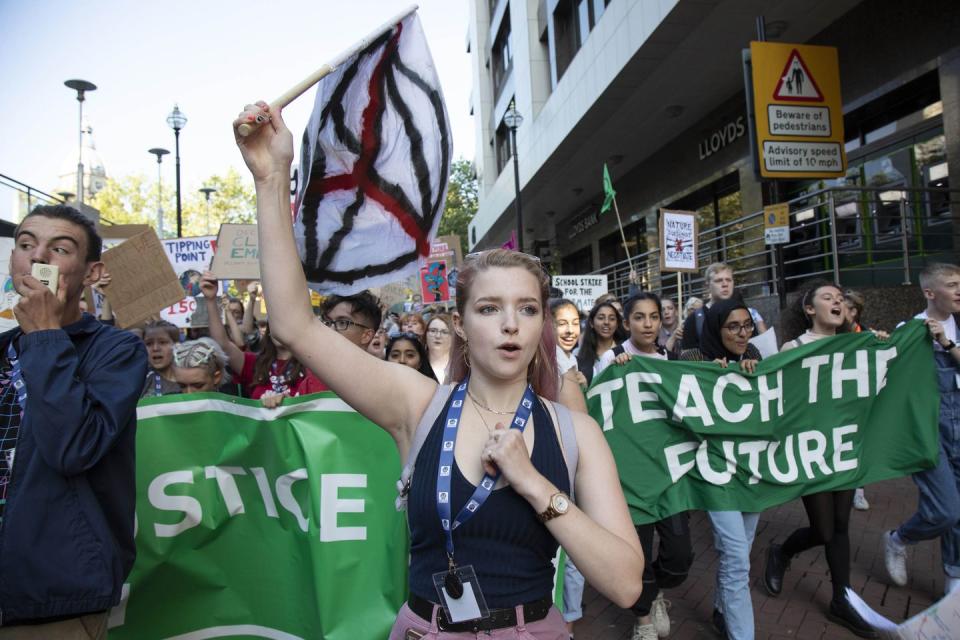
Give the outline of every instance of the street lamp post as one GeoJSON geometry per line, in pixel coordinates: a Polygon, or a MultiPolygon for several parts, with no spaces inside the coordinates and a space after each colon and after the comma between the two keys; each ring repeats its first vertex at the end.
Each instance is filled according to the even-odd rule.
{"type": "Polygon", "coordinates": [[[508,109],[504,115],[504,122],[510,131],[512,149],[515,185],[515,202],[517,233],[517,250],[523,252],[523,228],[521,198],[520,187],[516,132],[518,127],[523,123],[523,116],[516,110],[514,101],[511,101],[508,109]]]}
{"type": "Polygon", "coordinates": [[[157,222],[157,231],[158,235],[162,240],[163,236],[163,220],[162,197],[162,176],[161,167],[162,157],[170,152],[163,148],[152,148],[147,151],[157,157],[158,171],[158,199],[157,222]]]}
{"type": "Polygon", "coordinates": [[[204,194],[206,202],[206,234],[209,235],[210,233],[210,214],[209,210],[211,193],[216,193],[217,189],[210,187],[203,187],[198,191],[204,194]]]}
{"type": "Polygon", "coordinates": [[[179,137],[180,131],[187,125],[187,119],[176,103],[173,110],[168,116],[166,120],[169,126],[174,130],[175,136],[176,179],[177,224],[177,238],[182,237],[182,210],[181,203],[180,170],[179,137]]]}
{"type": "Polygon", "coordinates": [[[77,179],[78,185],[78,203],[82,205],[84,201],[83,168],[82,155],[82,137],[83,133],[82,110],[86,92],[93,91],[97,89],[96,85],[88,81],[77,79],[73,79],[63,82],[69,88],[77,91],[77,98],[79,105],[79,124],[78,128],[79,132],[78,169],[77,179]]]}

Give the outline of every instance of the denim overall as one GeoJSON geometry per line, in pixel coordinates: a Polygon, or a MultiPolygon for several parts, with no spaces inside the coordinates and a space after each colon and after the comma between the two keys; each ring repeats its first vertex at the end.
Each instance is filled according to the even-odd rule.
{"type": "Polygon", "coordinates": [[[937,467],[914,474],[913,478],[919,490],[918,512],[898,529],[899,537],[906,542],[913,543],[940,537],[942,558],[945,574],[951,578],[960,578],[960,390],[957,377],[960,372],[960,367],[950,354],[935,346],[934,358],[936,363],[938,386],[941,395],[939,418],[940,450],[937,467]]]}

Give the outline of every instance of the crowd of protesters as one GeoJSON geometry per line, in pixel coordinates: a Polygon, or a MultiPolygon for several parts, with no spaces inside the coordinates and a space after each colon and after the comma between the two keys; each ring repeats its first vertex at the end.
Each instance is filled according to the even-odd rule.
{"type": "MultiPolygon", "coordinates": [[[[202,274],[198,303],[206,306],[208,327],[187,332],[156,317],[133,333],[111,327],[109,308],[100,322],[81,310],[86,286],[111,286],[100,259],[100,240],[91,224],[68,207],[39,207],[19,225],[10,269],[21,299],[15,311],[21,328],[0,335],[0,576],[0,638],[68,637],[81,627],[91,637],[105,637],[107,609],[115,604],[133,560],[133,441],[136,400],[145,397],[217,391],[242,395],[272,409],[292,398],[330,390],[386,431],[426,471],[407,478],[411,540],[410,593],[390,638],[524,627],[536,638],[573,637],[585,581],[635,616],[634,640],[652,640],[670,635],[668,591],[686,581],[693,561],[689,513],[675,514],[653,523],[632,526],[609,448],[597,424],[585,414],[584,393],[595,377],[634,358],[703,362],[752,374],[762,357],[752,339],[767,330],[767,321],[737,292],[734,269],[716,262],[704,270],[705,299],[688,298],[682,310],[677,301],[634,287],[623,301],[608,293],[587,310],[549,293],[549,280],[538,263],[521,253],[496,249],[468,258],[460,273],[455,308],[391,313],[369,292],[326,297],[318,308],[311,308],[285,212],[274,209],[280,197],[257,201],[264,258],[276,266],[263,280],[272,316],[257,313],[263,290],[254,282],[233,297],[220,295],[214,274],[202,274]],[[441,480],[429,470],[457,465],[449,507],[464,507],[475,487],[488,488],[469,512],[478,514],[466,536],[438,526],[435,493],[441,480]],[[448,620],[433,585],[444,574],[445,596],[457,599],[455,585],[482,585],[492,617],[465,625],[448,620]],[[78,543],[69,525],[82,508],[95,509],[103,565],[113,570],[91,574],[70,552],[78,543]],[[552,558],[559,544],[567,553],[563,614],[552,607],[552,558]],[[55,295],[29,275],[37,262],[59,265],[61,290],[55,295]],[[529,430],[504,429],[505,416],[531,423],[529,430]],[[575,436],[578,463],[571,462],[565,429],[575,436]],[[84,508],[72,499],[81,476],[84,508]],[[39,518],[58,518],[63,527],[40,523],[39,518]]],[[[907,584],[907,546],[940,538],[947,591],[960,588],[960,362],[956,319],[960,313],[960,266],[933,263],[919,275],[927,308],[916,317],[926,323],[933,341],[940,398],[940,450],[939,466],[915,475],[920,497],[917,514],[884,537],[884,563],[894,585],[907,584]]],[[[869,509],[862,487],[803,496],[808,524],[767,549],[761,582],[770,597],[778,597],[793,557],[822,545],[834,587],[826,615],[860,637],[878,637],[850,602],[850,509],[869,509]]],[[[760,516],[759,512],[709,511],[718,558],[712,624],[724,638],[753,639],[754,615],[750,592],[750,552],[760,516]]],[[[848,332],[875,331],[862,326],[865,296],[828,281],[806,285],[776,324],[782,352],[848,332]]],[[[282,192],[286,184],[269,179],[255,154],[243,149],[261,190],[282,192]]]]}

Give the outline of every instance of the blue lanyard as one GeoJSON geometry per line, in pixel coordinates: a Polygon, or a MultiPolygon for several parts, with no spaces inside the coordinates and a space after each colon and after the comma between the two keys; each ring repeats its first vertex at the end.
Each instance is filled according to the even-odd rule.
{"type": "Polygon", "coordinates": [[[22,376],[22,372],[18,357],[13,345],[15,339],[11,337],[7,352],[9,362],[11,366],[11,379],[16,392],[18,404],[21,406],[21,420],[26,409],[27,393],[27,388],[22,376]]]}
{"type": "MultiPolygon", "coordinates": [[[[451,471],[454,461],[454,449],[465,397],[470,377],[455,388],[446,417],[438,466],[437,479],[437,505],[442,527],[446,537],[446,550],[452,563],[454,552],[452,531],[472,517],[486,501],[500,476],[500,472],[493,476],[486,473],[471,497],[456,517],[451,522],[450,492],[451,486],[451,471]]],[[[528,385],[518,406],[510,427],[523,432],[531,414],[535,395],[532,387],[528,385]]]]}
{"type": "Polygon", "coordinates": [[[154,396],[163,396],[162,389],[161,377],[158,373],[154,372],[155,392],[154,396]]]}

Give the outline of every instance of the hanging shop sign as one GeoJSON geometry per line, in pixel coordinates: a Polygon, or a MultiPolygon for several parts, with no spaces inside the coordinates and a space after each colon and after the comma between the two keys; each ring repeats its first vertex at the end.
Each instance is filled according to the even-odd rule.
{"type": "Polygon", "coordinates": [[[751,41],[752,82],[760,172],[763,178],[831,178],[846,175],[842,106],[837,49],[832,47],[751,41]]]}

